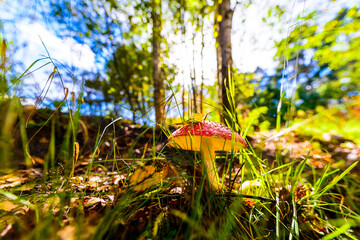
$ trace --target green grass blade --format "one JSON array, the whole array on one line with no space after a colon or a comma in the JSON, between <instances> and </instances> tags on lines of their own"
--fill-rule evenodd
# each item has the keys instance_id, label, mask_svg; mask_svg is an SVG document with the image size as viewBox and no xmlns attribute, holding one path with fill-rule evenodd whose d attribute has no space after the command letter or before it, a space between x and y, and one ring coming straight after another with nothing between
<instances>
[{"instance_id":1,"label":"green grass blade","mask_svg":"<svg viewBox=\"0 0 360 240\"><path fill-rule=\"evenodd\" d=\"M355 162L350 166L341 174L340 175L339 177L335 177L322 191L322 192L315 196L315 199L318 199L320 197L326 192L330 189L347 174L348 174L348 172L352 170L358 163L359 162Z\"/></svg>"}]
</instances>

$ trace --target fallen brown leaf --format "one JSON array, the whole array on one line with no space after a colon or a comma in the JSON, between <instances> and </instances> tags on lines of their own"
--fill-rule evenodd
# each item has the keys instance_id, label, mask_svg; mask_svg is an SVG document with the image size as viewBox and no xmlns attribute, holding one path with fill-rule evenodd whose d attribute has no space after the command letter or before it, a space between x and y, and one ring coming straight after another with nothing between
<instances>
[{"instance_id":1,"label":"fallen brown leaf","mask_svg":"<svg viewBox=\"0 0 360 240\"><path fill-rule=\"evenodd\" d=\"M10 211L16 208L17 207L19 206L10 201L6 200L1 202L0 203L0 210L9 211Z\"/></svg>"}]
</instances>

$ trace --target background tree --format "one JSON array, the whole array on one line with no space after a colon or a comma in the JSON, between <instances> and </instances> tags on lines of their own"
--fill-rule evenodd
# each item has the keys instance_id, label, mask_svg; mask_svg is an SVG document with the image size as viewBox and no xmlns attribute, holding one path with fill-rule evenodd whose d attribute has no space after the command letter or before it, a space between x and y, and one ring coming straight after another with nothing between
<instances>
[{"instance_id":1,"label":"background tree","mask_svg":"<svg viewBox=\"0 0 360 240\"><path fill-rule=\"evenodd\" d=\"M120 2L111 0L100 1L90 0L78 0L76 1L50 1L51 13L50 17L54 17L63 31L59 31L59 35L63 37L69 35L77 41L85 43L90 45L92 50L95 52L99 62L107 62L107 69L112 77L117 76L115 79L122 80L116 85L104 87L104 84L86 84L94 87L102 85L107 94L106 100L110 99L115 100L117 96L121 98L121 102L128 104L130 108L135 110L140 109L143 113L148 98L144 96L145 103L140 103L134 102L136 98L133 97L138 93L128 90L134 78L126 78L118 76L139 76L130 73L129 69L124 68L129 64L120 64L118 60L119 56L116 52L128 51L139 51L143 53L146 51L141 44L151 43L152 49L152 73L147 77L153 86L150 90L154 93L150 94L155 111L156 119L157 124L163 122L165 111L164 99L165 97L165 89L164 78L170 74L163 72L166 70L172 71L167 67L162 67L160 46L161 40L161 1L157 0L152 1L124 1ZM114 98L109 98L109 92L123 92L123 94L115 94ZM152 34L147 34L148 26L152 26ZM130 55L135 56L139 53L130 53ZM134 48L125 47L127 45L136 47ZM148 95L150 92L142 92ZM132 117L134 120L134 113Z\"/></svg>"},{"instance_id":2,"label":"background tree","mask_svg":"<svg viewBox=\"0 0 360 240\"><path fill-rule=\"evenodd\" d=\"M105 101L112 102L115 106L120 105L120 106L127 102L132 112L132 119L135 123L137 117L136 112L140 113L142 115L146 115L152 106L151 98L153 94L149 94L152 88L151 77L152 67L151 63L152 59L152 54L148 51L149 47L148 44L144 44L140 50L133 42L132 44L122 45L116 50L115 57L108 61L106 67L107 79L101 80L102 89L105 99Z\"/></svg>"},{"instance_id":3,"label":"background tree","mask_svg":"<svg viewBox=\"0 0 360 240\"><path fill-rule=\"evenodd\" d=\"M268 112L263 116L275 126L277 124L275 120L279 113L282 117L283 123L290 124L298 114L304 117L302 113L306 112L310 116L316 112L343 102L355 95L359 95L359 73L358 68L360 60L356 50L359 45L359 38L357 34L359 30L359 7L343 8L336 13L324 13L323 9L306 13L305 9L293 21L298 23L289 27L289 33L282 40L275 42L277 50L274 59L279 63L274 74L269 75L267 72L263 72L259 87L255 89L257 93L248 100L251 104L250 108L259 107L268 107ZM270 20L281 20L287 11L285 6L276 5L268 11L269 15L267 21L272 27L275 23ZM283 104L281 108L277 111L280 99ZM280 91L283 86L284 92Z\"/></svg>"},{"instance_id":4,"label":"background tree","mask_svg":"<svg viewBox=\"0 0 360 240\"><path fill-rule=\"evenodd\" d=\"M360 88L359 84L360 80L360 58L357 50L360 45L360 39L357 34L360 30L360 23L359 8L355 7L349 9L341 9L334 18L324 24L323 26L316 22L309 20L305 20L305 23L296 26L287 39L284 39L277 44L278 48L275 58L278 59L283 55L288 61L287 69L278 68L278 73L285 73L287 78L291 78L293 83L287 87L297 93L293 94L296 106L306 109L315 109L316 106L321 105L327 108L331 102L340 102L343 97L349 96L355 94L359 94ZM304 17L304 19L312 19L316 18L316 12L313 12Z\"/></svg>"},{"instance_id":5,"label":"background tree","mask_svg":"<svg viewBox=\"0 0 360 240\"><path fill-rule=\"evenodd\" d=\"M219 48L217 51L218 70L219 86L219 98L223 106L224 114L227 115L227 111L234 112L234 106L231 106L226 92L229 87L229 80L232 79L233 67L231 40L232 20L233 14L233 10L231 6L230 0L225 0L223 1L219 1L217 9L216 18L216 22L214 22L218 24L217 48ZM228 122L232 118L227 118ZM221 67L221 72L220 69L220 65Z\"/></svg>"},{"instance_id":6,"label":"background tree","mask_svg":"<svg viewBox=\"0 0 360 240\"><path fill-rule=\"evenodd\" d=\"M156 124L160 125L164 122L165 116L165 89L164 80L161 73L160 47L161 39L161 0L152 0L152 7L151 11L152 27L152 66L154 86L154 101L156 117Z\"/></svg>"},{"instance_id":7,"label":"background tree","mask_svg":"<svg viewBox=\"0 0 360 240\"><path fill-rule=\"evenodd\" d=\"M178 1L168 1L172 16L170 16L171 27L175 36L180 34L181 42L177 41L174 45L179 44L183 50L180 57L183 59L183 62L177 66L179 71L178 78L182 80L182 112L185 113L187 109L187 102L190 102L189 112L203 112L203 105L202 105L205 89L203 64L198 64L199 59L202 63L205 44L205 21L211 22L207 18L212 14L214 6L205 1L195 0L182 0ZM186 52L191 49L192 51L192 58L191 62L186 61ZM189 101L186 101L186 94L188 93L187 86L190 81L190 86ZM190 70L190 74L185 76L186 70ZM201 44L198 43L201 38Z\"/></svg>"},{"instance_id":8,"label":"background tree","mask_svg":"<svg viewBox=\"0 0 360 240\"><path fill-rule=\"evenodd\" d=\"M204 110L203 106L204 92L205 85L204 84L204 69L203 63L204 59L205 37L205 25L205 20L209 15L213 13L214 6L208 5L208 3L204 1L189 1L187 9L189 17L189 21L193 27L192 32L193 62L193 66L192 73L190 77L192 81L193 102L194 112L198 113L202 113ZM199 35L200 33L201 40L200 53L199 51L201 64L200 65L200 69L196 69L196 56L197 52L195 51L196 45L195 40ZM200 71L200 80L196 79L196 72Z\"/></svg>"},{"instance_id":9,"label":"background tree","mask_svg":"<svg viewBox=\"0 0 360 240\"><path fill-rule=\"evenodd\" d=\"M123 17L126 16L126 4L123 6L116 1L110 0L99 1L93 0L79 0L71 1L67 0L61 1L57 1L49 0L48 2L44 2L42 6L43 15L46 21L50 21L57 25L58 30L57 33L61 38L69 37L80 43L84 43L90 46L96 57L98 62L102 62L111 57L117 47L123 40L123 34L126 29L123 25Z\"/></svg>"}]
</instances>

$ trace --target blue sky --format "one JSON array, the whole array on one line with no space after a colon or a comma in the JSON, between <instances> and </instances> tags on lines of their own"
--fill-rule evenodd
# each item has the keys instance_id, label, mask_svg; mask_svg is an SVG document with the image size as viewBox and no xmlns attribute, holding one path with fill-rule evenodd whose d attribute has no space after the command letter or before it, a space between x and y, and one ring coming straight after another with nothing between
<instances>
[{"instance_id":1,"label":"blue sky","mask_svg":"<svg viewBox=\"0 0 360 240\"><path fill-rule=\"evenodd\" d=\"M36 15L34 18L23 16L26 14L36 13L33 8L28 13L25 8L31 5L19 6L19 1L6 1L0 4L0 14L3 25L2 33L10 44L11 57L15 64L15 69L17 73L22 73L32 64L37 60L48 56L48 52L55 63L60 67L63 63L72 67L72 73L75 76L83 70L92 71L96 71L95 56L88 45L76 43L72 38L62 38L57 37L53 26L46 23ZM29 103L33 103L38 95L45 86L50 74L55 67L51 64L43 65L50 62L49 60L42 60L33 66L31 70L37 70L23 79L24 85L21 95L28 97ZM63 91L59 91L59 87L51 87L49 95L51 99L63 99ZM80 86L78 83L64 83L69 90L77 92Z\"/></svg>"}]
</instances>

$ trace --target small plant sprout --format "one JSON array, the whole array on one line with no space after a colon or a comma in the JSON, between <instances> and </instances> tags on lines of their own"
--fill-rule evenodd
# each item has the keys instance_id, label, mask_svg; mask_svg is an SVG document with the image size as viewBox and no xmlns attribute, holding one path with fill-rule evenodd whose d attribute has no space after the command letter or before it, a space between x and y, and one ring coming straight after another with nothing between
<instances>
[{"instance_id":1,"label":"small plant sprout","mask_svg":"<svg viewBox=\"0 0 360 240\"><path fill-rule=\"evenodd\" d=\"M234 132L229 128L219 123L207 120L205 121L187 123L182 127L175 131L169 138L169 142L170 146L187 150L200 151L203 163L202 166L202 171L206 172L209 184L214 190L220 190L223 188L223 184L219 182L219 178L215 162L215 151L237 151L243 148L247 147L247 143L238 133Z\"/></svg>"}]
</instances>

